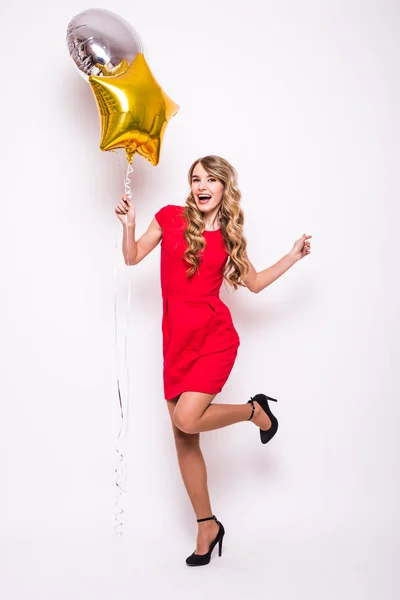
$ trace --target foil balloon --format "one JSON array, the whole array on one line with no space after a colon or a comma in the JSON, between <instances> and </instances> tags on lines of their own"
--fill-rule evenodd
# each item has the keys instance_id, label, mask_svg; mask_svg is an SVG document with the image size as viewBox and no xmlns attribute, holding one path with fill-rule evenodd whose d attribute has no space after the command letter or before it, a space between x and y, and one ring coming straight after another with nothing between
<instances>
[{"instance_id":1,"label":"foil balloon","mask_svg":"<svg viewBox=\"0 0 400 600\"><path fill-rule=\"evenodd\" d=\"M126 70L138 53L143 53L142 43L139 36L130 24L121 17L107 10L94 8L83 11L70 20L67 30L67 44L70 55L82 76L87 80L90 75L101 76L112 76L120 74Z\"/></svg>"},{"instance_id":2,"label":"foil balloon","mask_svg":"<svg viewBox=\"0 0 400 600\"><path fill-rule=\"evenodd\" d=\"M135 151L150 161L152 165L158 165L163 136L167 125L172 116L176 114L179 108L167 95L156 81L142 53L138 54L124 73L111 77L103 76L90 76L89 81L96 99L100 116L101 134L100 149L105 151L120 148L125 148L127 159L131 163Z\"/></svg>"}]
</instances>

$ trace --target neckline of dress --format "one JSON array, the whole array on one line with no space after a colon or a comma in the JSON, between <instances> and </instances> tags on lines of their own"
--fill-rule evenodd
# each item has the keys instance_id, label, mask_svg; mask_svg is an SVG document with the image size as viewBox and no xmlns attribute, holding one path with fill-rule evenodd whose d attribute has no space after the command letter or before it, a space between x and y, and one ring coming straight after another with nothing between
<instances>
[{"instance_id":1,"label":"neckline of dress","mask_svg":"<svg viewBox=\"0 0 400 600\"><path fill-rule=\"evenodd\" d=\"M207 230L205 229L203 233L205 232L209 233L216 232L221 230L221 227L217 228L219 229L211 230ZM185 210L185 206L181 206L181 207L183 210L183 211Z\"/></svg>"}]
</instances>

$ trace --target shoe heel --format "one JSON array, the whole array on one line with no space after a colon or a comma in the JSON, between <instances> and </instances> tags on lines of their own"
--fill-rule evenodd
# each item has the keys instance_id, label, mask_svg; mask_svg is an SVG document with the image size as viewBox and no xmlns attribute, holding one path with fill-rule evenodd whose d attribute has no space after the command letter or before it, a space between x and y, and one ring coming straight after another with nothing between
<instances>
[{"instance_id":1,"label":"shoe heel","mask_svg":"<svg viewBox=\"0 0 400 600\"><path fill-rule=\"evenodd\" d=\"M223 525L218 521L214 515L211 517L197 519L197 522L208 521L213 519L219 524L219 528L218 533L215 539L210 544L208 552L204 554L199 555L194 552L186 559L186 564L190 566L196 566L207 565L210 561L212 552L218 543L219 549L219 556L223 555L222 554L222 542L225 532Z\"/></svg>"},{"instance_id":2,"label":"shoe heel","mask_svg":"<svg viewBox=\"0 0 400 600\"><path fill-rule=\"evenodd\" d=\"M271 401L277 402L277 399L268 396L264 394L258 394L251 399L251 402L258 401L258 402L264 411L269 417L271 421L271 425L270 429L264 431L260 429L261 443L266 444L275 435L278 428L278 421L271 411L268 403L271 399Z\"/></svg>"}]
</instances>

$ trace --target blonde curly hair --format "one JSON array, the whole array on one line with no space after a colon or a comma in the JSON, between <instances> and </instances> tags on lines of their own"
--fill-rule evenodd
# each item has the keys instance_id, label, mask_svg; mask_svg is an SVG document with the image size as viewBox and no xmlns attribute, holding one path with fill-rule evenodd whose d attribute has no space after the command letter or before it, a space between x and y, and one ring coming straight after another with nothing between
<instances>
[{"instance_id":1,"label":"blonde curly hair","mask_svg":"<svg viewBox=\"0 0 400 600\"><path fill-rule=\"evenodd\" d=\"M243 279L248 271L249 267L245 257L247 242L243 234L244 214L240 207L241 193L237 186L237 172L228 161L218 156L210 155L196 160L191 166L188 173L189 184L191 185L193 170L199 162L207 172L224 184L224 189L222 199L217 217L219 220L226 250L229 256L224 269L223 277L235 290L240 286L246 287ZM206 246L206 241L203 235L205 225L201 211L197 207L193 194L190 192L185 202L184 214L187 224L184 234L187 245L184 255L185 260L191 264L187 271L188 278L192 277L198 269L201 261L201 254Z\"/></svg>"}]
</instances>

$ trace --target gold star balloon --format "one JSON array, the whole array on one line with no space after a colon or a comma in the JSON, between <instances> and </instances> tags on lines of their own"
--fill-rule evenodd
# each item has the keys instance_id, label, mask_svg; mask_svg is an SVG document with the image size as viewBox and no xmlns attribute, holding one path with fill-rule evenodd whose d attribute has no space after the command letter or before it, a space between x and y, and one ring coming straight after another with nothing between
<instances>
[{"instance_id":1,"label":"gold star balloon","mask_svg":"<svg viewBox=\"0 0 400 600\"><path fill-rule=\"evenodd\" d=\"M167 125L172 116L178 112L179 106L172 101L162 89L155 79L142 53L138 53L127 69L121 74L114 76L90 76L89 81L97 102L100 118L101 134L100 149L104 151L124 148L129 162L132 163L133 154L137 152L150 161L152 165L158 165L163 136Z\"/></svg>"}]
</instances>

